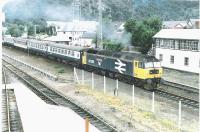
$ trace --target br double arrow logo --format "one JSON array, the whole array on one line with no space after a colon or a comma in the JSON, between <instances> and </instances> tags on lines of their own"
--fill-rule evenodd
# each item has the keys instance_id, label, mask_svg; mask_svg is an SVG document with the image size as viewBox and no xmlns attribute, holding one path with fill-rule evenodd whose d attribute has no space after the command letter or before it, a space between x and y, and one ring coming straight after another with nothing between
<instances>
[{"instance_id":1,"label":"br double arrow logo","mask_svg":"<svg viewBox=\"0 0 200 132\"><path fill-rule=\"evenodd\" d=\"M126 64L121 61L122 60L117 59L117 62L115 62L115 69L119 71L121 73L125 72L126 70L125 66L126 68Z\"/></svg>"}]
</instances>

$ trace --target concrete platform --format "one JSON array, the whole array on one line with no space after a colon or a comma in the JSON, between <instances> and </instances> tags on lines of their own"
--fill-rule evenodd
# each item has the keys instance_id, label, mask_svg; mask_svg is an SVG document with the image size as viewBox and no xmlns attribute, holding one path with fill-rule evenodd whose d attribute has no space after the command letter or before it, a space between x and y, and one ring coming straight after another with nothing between
<instances>
[{"instance_id":1,"label":"concrete platform","mask_svg":"<svg viewBox=\"0 0 200 132\"><path fill-rule=\"evenodd\" d=\"M78 115L70 109L69 109L65 107L48 105L38 97L31 91L22 84L21 83L17 83L12 85L12 87L15 87L15 93L18 106L18 109L21 117L23 128L25 132L85 132L85 120L83 119ZM90 132L100 132L97 128L90 124L89 129ZM11 87L11 85L8 86Z\"/></svg>"}]
</instances>

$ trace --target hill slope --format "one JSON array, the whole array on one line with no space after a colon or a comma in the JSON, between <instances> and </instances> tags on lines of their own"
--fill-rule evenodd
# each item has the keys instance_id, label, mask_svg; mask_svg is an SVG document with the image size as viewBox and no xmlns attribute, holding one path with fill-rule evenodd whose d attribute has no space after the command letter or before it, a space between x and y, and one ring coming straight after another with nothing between
<instances>
[{"instance_id":1,"label":"hill slope","mask_svg":"<svg viewBox=\"0 0 200 132\"><path fill-rule=\"evenodd\" d=\"M198 4L198 0L187 1L171 0L113 0L103 0L103 6L104 8L103 13L103 17L111 19L114 21L123 21L133 17L137 19L141 19L146 18L152 16L157 16L164 20L184 20L188 18L197 18L199 10ZM42 18L49 20L71 20L73 15L72 0L14 0L12 3L12 1L7 4L4 9L6 13L6 19L28 19L35 18L33 19ZM98 0L82 0L82 4L81 11L82 19L93 20L98 19Z\"/></svg>"}]
</instances>

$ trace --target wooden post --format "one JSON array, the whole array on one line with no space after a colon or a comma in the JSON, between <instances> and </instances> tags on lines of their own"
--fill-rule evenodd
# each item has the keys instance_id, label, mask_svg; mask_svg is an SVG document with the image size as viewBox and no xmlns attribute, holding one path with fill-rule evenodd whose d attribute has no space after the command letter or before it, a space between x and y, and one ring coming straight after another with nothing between
<instances>
[{"instance_id":1,"label":"wooden post","mask_svg":"<svg viewBox=\"0 0 200 132\"><path fill-rule=\"evenodd\" d=\"M85 120L85 132L89 132L89 119L87 117Z\"/></svg>"}]
</instances>

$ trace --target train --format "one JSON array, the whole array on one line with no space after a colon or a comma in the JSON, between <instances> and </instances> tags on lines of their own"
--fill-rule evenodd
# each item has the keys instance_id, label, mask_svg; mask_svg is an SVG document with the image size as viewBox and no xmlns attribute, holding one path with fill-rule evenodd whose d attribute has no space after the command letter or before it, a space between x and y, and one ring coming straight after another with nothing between
<instances>
[{"instance_id":1,"label":"train","mask_svg":"<svg viewBox=\"0 0 200 132\"><path fill-rule=\"evenodd\" d=\"M144 55L138 53L122 52L116 52L107 50L103 50L91 48L75 46L72 46L46 41L31 39L19 38L11 37L7 37L3 36L3 45L11 46L16 47L22 49L27 52L39 55L47 56L47 57L56 59L58 61L67 63L79 68L92 72L123 81L133 84L139 87L142 87L148 89L154 89L158 88L161 82L163 72L163 68L162 68L159 60L152 56Z\"/></svg>"}]
</instances>

